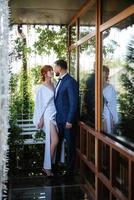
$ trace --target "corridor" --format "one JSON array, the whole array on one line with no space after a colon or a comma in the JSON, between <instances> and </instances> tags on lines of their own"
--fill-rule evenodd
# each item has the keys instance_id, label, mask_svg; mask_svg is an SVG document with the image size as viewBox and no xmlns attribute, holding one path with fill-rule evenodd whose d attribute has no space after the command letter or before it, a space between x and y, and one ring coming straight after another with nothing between
<instances>
[{"instance_id":1,"label":"corridor","mask_svg":"<svg viewBox=\"0 0 134 200\"><path fill-rule=\"evenodd\" d=\"M22 0L0 0L3 3L0 10L0 83L0 175L0 200L30 200L34 199L53 200L134 200L134 110L134 67L133 63L134 59L133 55L134 49L134 3L132 0L128 1L90 0ZM41 172L44 155L45 136L33 126L33 120L34 100L36 88L40 82L40 70L42 66L47 64L54 67L55 61L60 58L67 61L68 70L67 73L73 77L79 86L79 119L76 133L77 137L76 142L76 155L77 157L76 168L74 176L64 176L65 166L61 166L60 171L62 173L50 178L44 176ZM8 178L7 196L3 198L3 187L5 193L6 177ZM53 79L53 86L58 82L56 74ZM6 75L10 72L10 78ZM9 154L8 159L5 154ZM9 64L8 58L10 54Z\"/></svg>"}]
</instances>

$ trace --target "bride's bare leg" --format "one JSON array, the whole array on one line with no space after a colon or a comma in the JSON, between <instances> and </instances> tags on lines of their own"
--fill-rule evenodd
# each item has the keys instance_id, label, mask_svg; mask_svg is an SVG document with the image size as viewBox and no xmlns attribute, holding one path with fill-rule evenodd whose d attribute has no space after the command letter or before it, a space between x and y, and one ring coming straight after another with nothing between
<instances>
[{"instance_id":1,"label":"bride's bare leg","mask_svg":"<svg viewBox=\"0 0 134 200\"><path fill-rule=\"evenodd\" d=\"M58 138L58 134L55 126L52 122L50 126L51 138L51 145L50 149L51 153L51 160L55 159L54 158L54 156L55 150L59 140Z\"/></svg>"},{"instance_id":2,"label":"bride's bare leg","mask_svg":"<svg viewBox=\"0 0 134 200\"><path fill-rule=\"evenodd\" d=\"M50 132L51 144L50 146L51 160L55 159L54 158L54 156L57 144L58 144L58 135L55 125L52 123L50 123ZM53 172L52 174L51 169L43 169L44 173L48 176L53 176Z\"/></svg>"}]
</instances>

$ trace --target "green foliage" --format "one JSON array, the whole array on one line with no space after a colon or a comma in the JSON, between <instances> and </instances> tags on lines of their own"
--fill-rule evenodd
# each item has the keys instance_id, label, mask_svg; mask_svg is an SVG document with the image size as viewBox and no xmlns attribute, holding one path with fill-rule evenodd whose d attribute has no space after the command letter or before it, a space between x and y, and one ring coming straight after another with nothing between
<instances>
[{"instance_id":1,"label":"green foliage","mask_svg":"<svg viewBox=\"0 0 134 200\"><path fill-rule=\"evenodd\" d=\"M39 38L38 39L35 43L34 46L36 53L38 53L40 55L44 54L49 55L52 51L56 54L57 58L66 58L67 56L67 38L66 31L67 31L66 27L63 27L58 30L51 29L53 30L46 28L48 29L41 29L40 27L36 29L39 34Z\"/></svg>"},{"instance_id":2,"label":"green foliage","mask_svg":"<svg viewBox=\"0 0 134 200\"><path fill-rule=\"evenodd\" d=\"M113 56L113 54L118 45L118 43L114 40L110 40L108 44L107 45L103 45L103 59L106 60L111 60Z\"/></svg>"},{"instance_id":3,"label":"green foliage","mask_svg":"<svg viewBox=\"0 0 134 200\"><path fill-rule=\"evenodd\" d=\"M10 80L10 119L11 117L10 121L15 124L17 123L16 118L17 114L17 110L15 109L17 104L18 98L17 100L17 96L18 90L17 92L18 82L18 78L17 74L12 75L14 74L12 74Z\"/></svg>"},{"instance_id":4,"label":"green foliage","mask_svg":"<svg viewBox=\"0 0 134 200\"><path fill-rule=\"evenodd\" d=\"M82 45L80 49L80 53L84 52L85 50L88 55L89 55L94 53L94 55L96 51L95 47L96 43L96 38L94 37L90 39L90 41L83 44Z\"/></svg>"},{"instance_id":5,"label":"green foliage","mask_svg":"<svg viewBox=\"0 0 134 200\"><path fill-rule=\"evenodd\" d=\"M9 130L10 134L8 139L9 147L10 145L10 150L15 152L16 148L16 145L19 144L23 144L23 140L20 134L22 130L17 125L17 117L18 113L20 110L18 112L18 108L21 108L21 102L19 98L18 97L18 91L17 91L19 76L18 78L17 74L12 74L10 80L10 94L11 92L10 104L9 108L10 114L9 124L10 126Z\"/></svg>"},{"instance_id":6,"label":"green foliage","mask_svg":"<svg viewBox=\"0 0 134 200\"><path fill-rule=\"evenodd\" d=\"M33 111L33 102L31 92L31 86L30 79L28 74L27 65L27 55L31 53L31 47L30 49L27 45L27 39L25 35L22 30L22 34L15 40L15 51L18 59L21 59L23 64L20 73L17 75L13 75L14 77L12 77L11 84L12 106L14 109L11 108L11 113L16 112L17 118L18 116L18 114L29 114L30 111ZM16 77L14 76L17 76L16 85L15 84L13 88L13 79ZM13 90L15 90L16 91L15 96Z\"/></svg>"},{"instance_id":7,"label":"green foliage","mask_svg":"<svg viewBox=\"0 0 134 200\"><path fill-rule=\"evenodd\" d=\"M121 81L123 88L123 90L121 94L120 95L119 101L120 105L121 115L121 122L120 127L122 128L123 132L123 134L127 135L129 137L134 139L134 134L133 136L134 128L134 64L133 66L134 58L134 39L133 37L128 46L128 50L126 58L127 64L125 67L125 74L124 72L121 76Z\"/></svg>"},{"instance_id":8,"label":"green foliage","mask_svg":"<svg viewBox=\"0 0 134 200\"><path fill-rule=\"evenodd\" d=\"M41 66L36 66L32 68L31 67L30 74L31 80L33 84L33 85L37 85L40 81L40 70Z\"/></svg>"},{"instance_id":9,"label":"green foliage","mask_svg":"<svg viewBox=\"0 0 134 200\"><path fill-rule=\"evenodd\" d=\"M76 32L76 26L72 26L71 29L71 44L75 43L76 41L76 35L77 37Z\"/></svg>"},{"instance_id":10,"label":"green foliage","mask_svg":"<svg viewBox=\"0 0 134 200\"><path fill-rule=\"evenodd\" d=\"M10 121L10 130L9 128L10 134L8 140L9 146L10 144L10 149L13 151L15 151L16 147L17 144L22 145L24 141L21 135L20 134L22 130L22 129L15 124L14 125L13 121Z\"/></svg>"},{"instance_id":11,"label":"green foliage","mask_svg":"<svg viewBox=\"0 0 134 200\"><path fill-rule=\"evenodd\" d=\"M37 130L35 134L32 135L33 138L36 142L45 140L45 134L43 130Z\"/></svg>"},{"instance_id":12,"label":"green foliage","mask_svg":"<svg viewBox=\"0 0 134 200\"><path fill-rule=\"evenodd\" d=\"M19 59L22 59L24 56L26 59L27 54L30 54L32 50L30 49L32 48L28 47L27 48L26 39L24 43L24 39L23 39L19 37L15 40L15 45L16 43L15 48L16 57Z\"/></svg>"},{"instance_id":13,"label":"green foliage","mask_svg":"<svg viewBox=\"0 0 134 200\"><path fill-rule=\"evenodd\" d=\"M11 95L10 102L10 115L12 120L11 122L15 124L17 124L17 118L22 118L22 114L26 114L26 119L28 116L28 114L33 112L34 102L33 103L32 90L31 80L30 78L27 74L21 71L19 74L13 74L11 75L10 84L10 91ZM24 117L25 119L25 116Z\"/></svg>"},{"instance_id":14,"label":"green foliage","mask_svg":"<svg viewBox=\"0 0 134 200\"><path fill-rule=\"evenodd\" d=\"M28 114L33 112L33 108L34 104L32 96L32 86L30 76L26 73L28 72L22 71L21 71L19 75L19 83L18 98L20 101L22 105L21 106L21 111L20 115L22 113L28 115ZM19 107L18 110L19 112Z\"/></svg>"}]
</instances>

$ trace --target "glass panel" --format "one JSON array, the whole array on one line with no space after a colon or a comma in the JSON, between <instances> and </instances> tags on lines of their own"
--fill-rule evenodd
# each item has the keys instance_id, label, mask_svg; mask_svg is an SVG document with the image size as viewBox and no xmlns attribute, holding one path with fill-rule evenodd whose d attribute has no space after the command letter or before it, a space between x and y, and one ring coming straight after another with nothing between
<instances>
[{"instance_id":1,"label":"glass panel","mask_svg":"<svg viewBox=\"0 0 134 200\"><path fill-rule=\"evenodd\" d=\"M79 72L80 82L80 114L81 120L93 127L95 127L95 38L94 36L91 40L81 45L80 50L80 68Z\"/></svg>"},{"instance_id":2,"label":"glass panel","mask_svg":"<svg viewBox=\"0 0 134 200\"><path fill-rule=\"evenodd\" d=\"M120 200L116 198L117 197L112 196L112 200Z\"/></svg>"},{"instance_id":3,"label":"glass panel","mask_svg":"<svg viewBox=\"0 0 134 200\"><path fill-rule=\"evenodd\" d=\"M117 0L119 1L115 0L110 1L108 0L102 0L102 23L104 23L105 22L119 13L134 3L134 1L132 0Z\"/></svg>"},{"instance_id":4,"label":"glass panel","mask_svg":"<svg viewBox=\"0 0 134 200\"><path fill-rule=\"evenodd\" d=\"M133 26L134 19L134 15L126 19L118 24L103 32L102 36L103 40L103 115L102 113L103 121L103 128L104 132L110 134L118 139L122 139L122 142L127 142L128 145L131 145L132 142L134 142L134 111L134 53L133 55L134 49L134 24Z\"/></svg>"},{"instance_id":5,"label":"glass panel","mask_svg":"<svg viewBox=\"0 0 134 200\"><path fill-rule=\"evenodd\" d=\"M82 16L81 15L79 22L80 20L79 24L80 22L80 34L79 38L81 38L90 33L96 30L96 2L94 1L86 13Z\"/></svg>"},{"instance_id":6,"label":"glass panel","mask_svg":"<svg viewBox=\"0 0 134 200\"><path fill-rule=\"evenodd\" d=\"M91 161L94 165L95 163L95 137L88 132L88 160Z\"/></svg>"},{"instance_id":7,"label":"glass panel","mask_svg":"<svg viewBox=\"0 0 134 200\"><path fill-rule=\"evenodd\" d=\"M99 142L100 150L99 152L100 156L99 154L100 158L100 169L103 174L108 178L110 177L110 149L108 145L102 142Z\"/></svg>"},{"instance_id":8,"label":"glass panel","mask_svg":"<svg viewBox=\"0 0 134 200\"><path fill-rule=\"evenodd\" d=\"M132 195L131 193L132 199L133 200L134 200L134 177L133 179L134 175L134 162L132 162L131 165L132 172L131 173L131 189Z\"/></svg>"},{"instance_id":9,"label":"glass panel","mask_svg":"<svg viewBox=\"0 0 134 200\"><path fill-rule=\"evenodd\" d=\"M77 55L76 48L74 49L70 52L70 72L71 76L73 76L77 81Z\"/></svg>"},{"instance_id":10,"label":"glass panel","mask_svg":"<svg viewBox=\"0 0 134 200\"><path fill-rule=\"evenodd\" d=\"M94 190L95 188L95 175L86 164L82 161L81 164L81 171L84 178L86 182L90 183L90 184Z\"/></svg>"},{"instance_id":11,"label":"glass panel","mask_svg":"<svg viewBox=\"0 0 134 200\"><path fill-rule=\"evenodd\" d=\"M129 190L128 185L128 159L122 155L118 152L114 150L113 150L112 154L113 156L112 160L113 159L112 163L113 163L112 169L113 169L112 175L113 177L112 176L113 183L112 183L114 187L117 187L127 198L128 196L128 188Z\"/></svg>"},{"instance_id":12,"label":"glass panel","mask_svg":"<svg viewBox=\"0 0 134 200\"><path fill-rule=\"evenodd\" d=\"M71 36L70 41L70 45L76 42L77 38L77 32L76 23L74 24L70 27L70 38Z\"/></svg>"},{"instance_id":13,"label":"glass panel","mask_svg":"<svg viewBox=\"0 0 134 200\"><path fill-rule=\"evenodd\" d=\"M80 136L81 140L81 142L80 140L81 144L81 153L87 157L87 131L83 129L81 133L81 138Z\"/></svg>"},{"instance_id":14,"label":"glass panel","mask_svg":"<svg viewBox=\"0 0 134 200\"><path fill-rule=\"evenodd\" d=\"M109 200L110 198L110 193L107 187L99 180L98 183L99 181L98 194L98 200L103 200L101 199L105 200Z\"/></svg>"}]
</instances>

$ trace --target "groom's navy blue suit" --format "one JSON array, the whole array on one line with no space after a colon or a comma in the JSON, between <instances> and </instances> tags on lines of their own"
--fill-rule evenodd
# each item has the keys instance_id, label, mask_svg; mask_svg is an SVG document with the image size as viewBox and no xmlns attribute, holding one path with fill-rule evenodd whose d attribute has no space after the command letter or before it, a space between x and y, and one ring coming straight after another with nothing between
<instances>
[{"instance_id":1,"label":"groom's navy blue suit","mask_svg":"<svg viewBox=\"0 0 134 200\"><path fill-rule=\"evenodd\" d=\"M66 74L61 81L57 92L55 96L55 104L57 112L56 117L56 119L59 131L59 136L60 142L65 138L66 139L67 149L67 168L68 172L72 172L74 168L75 158L75 145L76 131L74 128L76 125L78 118L78 86L76 81L68 74ZM66 122L68 122L72 124L72 128L68 129L64 126L66 126ZM60 147L60 143L59 144Z\"/></svg>"}]
</instances>

